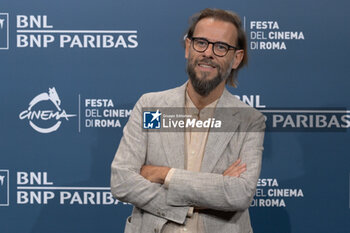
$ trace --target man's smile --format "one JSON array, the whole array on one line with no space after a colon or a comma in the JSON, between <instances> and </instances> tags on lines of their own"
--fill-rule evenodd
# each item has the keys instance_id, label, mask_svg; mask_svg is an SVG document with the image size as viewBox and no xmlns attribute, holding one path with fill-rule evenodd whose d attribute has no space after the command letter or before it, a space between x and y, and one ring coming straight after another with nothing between
<instances>
[{"instance_id":1,"label":"man's smile","mask_svg":"<svg viewBox=\"0 0 350 233\"><path fill-rule=\"evenodd\" d=\"M212 71L216 69L216 66L214 64L205 62L198 62L197 65L199 68L199 70L204 71Z\"/></svg>"}]
</instances>

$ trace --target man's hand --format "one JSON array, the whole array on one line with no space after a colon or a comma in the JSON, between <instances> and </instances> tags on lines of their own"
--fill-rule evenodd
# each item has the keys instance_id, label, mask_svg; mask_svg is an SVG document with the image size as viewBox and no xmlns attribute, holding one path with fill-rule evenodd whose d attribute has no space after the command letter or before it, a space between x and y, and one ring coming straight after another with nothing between
<instances>
[{"instance_id":1,"label":"man's hand","mask_svg":"<svg viewBox=\"0 0 350 233\"><path fill-rule=\"evenodd\" d=\"M240 175L241 174L246 171L246 164L244 163L240 165L241 159L239 159L233 163L223 174L225 176L232 176L239 177Z\"/></svg>"},{"instance_id":2,"label":"man's hand","mask_svg":"<svg viewBox=\"0 0 350 233\"><path fill-rule=\"evenodd\" d=\"M140 173L144 178L154 183L158 183L163 184L166 177L170 169L169 167L156 166L150 165L146 165L142 166Z\"/></svg>"}]
</instances>

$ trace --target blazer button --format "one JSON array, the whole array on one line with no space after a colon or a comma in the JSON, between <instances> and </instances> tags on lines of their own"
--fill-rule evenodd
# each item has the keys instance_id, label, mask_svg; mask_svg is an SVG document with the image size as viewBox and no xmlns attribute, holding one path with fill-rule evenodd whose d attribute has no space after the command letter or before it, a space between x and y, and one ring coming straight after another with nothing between
<instances>
[{"instance_id":1,"label":"blazer button","mask_svg":"<svg viewBox=\"0 0 350 233\"><path fill-rule=\"evenodd\" d=\"M165 213L160 213L162 214L160 215L164 217L165 215Z\"/></svg>"}]
</instances>

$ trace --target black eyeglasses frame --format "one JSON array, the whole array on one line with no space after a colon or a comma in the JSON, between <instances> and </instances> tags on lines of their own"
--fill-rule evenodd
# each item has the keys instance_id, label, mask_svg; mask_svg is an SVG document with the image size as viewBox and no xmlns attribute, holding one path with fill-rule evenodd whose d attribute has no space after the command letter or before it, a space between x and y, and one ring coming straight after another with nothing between
<instances>
[{"instance_id":1,"label":"black eyeglasses frame","mask_svg":"<svg viewBox=\"0 0 350 233\"><path fill-rule=\"evenodd\" d=\"M230 49L231 50L239 50L239 48L228 44L224 42L219 41L215 42L212 42L205 38L201 37L190 37L192 38L187 38L191 40L192 46L194 50L201 53L205 52L208 48L211 43L212 45L212 50L215 55L219 57L223 57L226 56ZM216 53L215 52L214 48L216 44L221 44L227 46L228 48L228 49L224 55L219 55ZM196 49L194 45L194 41L197 40L202 40L207 42L208 43L206 48L202 51Z\"/></svg>"}]
</instances>

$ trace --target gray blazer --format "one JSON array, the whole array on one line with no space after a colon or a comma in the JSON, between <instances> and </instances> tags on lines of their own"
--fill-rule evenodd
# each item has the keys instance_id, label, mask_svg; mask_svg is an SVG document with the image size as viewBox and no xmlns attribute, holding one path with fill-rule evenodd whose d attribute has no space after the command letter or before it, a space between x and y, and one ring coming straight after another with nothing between
<instances>
[{"instance_id":1,"label":"gray blazer","mask_svg":"<svg viewBox=\"0 0 350 233\"><path fill-rule=\"evenodd\" d=\"M248 209L255 193L257 181L260 173L265 123L263 115L256 110L248 106L232 95L225 89L217 104L217 108L225 107L237 112L227 117L233 129L228 132L210 132L208 137L200 173L184 170L185 158L184 133L174 132L148 132L142 131L142 107L185 107L185 97L186 83L180 87L161 92L145 94L139 99L134 108L128 122L124 128L122 139L111 166L111 190L114 196L121 201L134 204L132 215L126 221L125 233L141 233L160 232L166 221L172 221L180 224L184 223L190 206L198 206L208 208L200 213L207 233L252 233ZM145 164L177 168L173 174L169 187L165 189L163 185L152 183L140 176L140 168ZM239 158L247 165L247 169L239 178L235 177L223 176L223 172ZM239 110L243 108L251 110L249 112Z\"/></svg>"}]
</instances>

